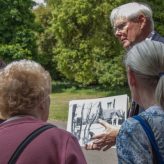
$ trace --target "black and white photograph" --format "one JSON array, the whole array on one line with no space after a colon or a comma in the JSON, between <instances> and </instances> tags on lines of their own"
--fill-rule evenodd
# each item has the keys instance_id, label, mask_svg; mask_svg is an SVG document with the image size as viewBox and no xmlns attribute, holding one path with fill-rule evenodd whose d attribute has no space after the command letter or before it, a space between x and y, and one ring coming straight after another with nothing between
<instances>
[{"instance_id":1,"label":"black and white photograph","mask_svg":"<svg viewBox=\"0 0 164 164\"><path fill-rule=\"evenodd\" d=\"M118 96L106 97L102 98L92 99L77 100L73 100L69 102L69 109L67 127L67 131L71 132L78 140L80 145L83 146L89 142L91 141L92 136L101 132L105 130L103 126L98 123L98 120L101 119L106 121L112 125L117 126L121 126L121 125L126 118L127 114L128 104L128 96L126 95L120 95Z\"/></svg>"}]
</instances>

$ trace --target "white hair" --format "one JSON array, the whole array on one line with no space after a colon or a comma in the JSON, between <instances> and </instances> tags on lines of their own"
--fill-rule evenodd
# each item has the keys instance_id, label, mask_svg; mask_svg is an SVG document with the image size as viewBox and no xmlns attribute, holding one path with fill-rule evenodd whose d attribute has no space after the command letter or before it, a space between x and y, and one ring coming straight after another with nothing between
<instances>
[{"instance_id":1,"label":"white hair","mask_svg":"<svg viewBox=\"0 0 164 164\"><path fill-rule=\"evenodd\" d=\"M136 75L138 75L140 81L144 80L146 80L146 82L144 81L143 82L145 85L145 87L149 87L149 89L154 88L156 101L157 103L158 104L164 108L164 44L160 42L148 40L145 40L141 42L132 47L130 51L127 54L125 58L125 63L126 67L130 67L130 69L134 71ZM161 74L161 73L163 73L162 77Z\"/></svg>"},{"instance_id":2,"label":"white hair","mask_svg":"<svg viewBox=\"0 0 164 164\"><path fill-rule=\"evenodd\" d=\"M118 19L126 19L131 20L138 17L141 13L142 14L150 21L151 25L151 30L154 30L154 22L152 16L153 14L151 8L146 4L136 2L133 2L125 4L113 9L110 16L110 20L113 27L114 26L114 22Z\"/></svg>"}]
</instances>

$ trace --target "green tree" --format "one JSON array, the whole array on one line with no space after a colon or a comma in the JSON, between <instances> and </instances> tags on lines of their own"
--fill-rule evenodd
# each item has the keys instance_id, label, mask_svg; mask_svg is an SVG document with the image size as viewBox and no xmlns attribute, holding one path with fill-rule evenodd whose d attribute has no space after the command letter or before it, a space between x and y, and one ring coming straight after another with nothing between
<instances>
[{"instance_id":1,"label":"green tree","mask_svg":"<svg viewBox=\"0 0 164 164\"><path fill-rule=\"evenodd\" d=\"M85 1L77 0L64 0L55 7L53 11L53 21L52 28L55 34L57 42L56 46L54 49L55 57L53 58L58 60L58 68L61 73L70 80L75 81L84 85L95 84L102 83L100 84L115 85L123 85L125 81L124 71L121 65L121 55L122 57L121 49L118 44L115 38L112 34L112 29L110 25L109 18L109 14L112 8L117 5L114 1L106 0L89 0ZM120 67L119 71L115 70L116 67L110 67L115 60L117 66ZM117 74L117 76L114 75Z\"/></svg>"},{"instance_id":2,"label":"green tree","mask_svg":"<svg viewBox=\"0 0 164 164\"><path fill-rule=\"evenodd\" d=\"M31 0L0 0L0 4L1 8L0 9L1 13L0 18L0 57L4 59L4 60L8 62L12 60L25 58L29 58L31 59L35 58L36 53L35 34L34 30L35 30L34 20L34 16L32 12L32 9L35 3Z\"/></svg>"},{"instance_id":3,"label":"green tree","mask_svg":"<svg viewBox=\"0 0 164 164\"><path fill-rule=\"evenodd\" d=\"M35 21L38 27L37 38L38 57L38 61L50 72L53 79L59 79L60 77L60 73L57 71L56 66L57 65L55 60L53 60L53 54L54 56L53 49L56 45L56 39L54 34L52 30L51 19L52 21L51 6L47 5L48 6L40 5L33 11L35 15Z\"/></svg>"},{"instance_id":4,"label":"green tree","mask_svg":"<svg viewBox=\"0 0 164 164\"><path fill-rule=\"evenodd\" d=\"M41 63L47 63L48 68L56 71L56 68L65 77L69 80L74 81L80 84L86 85L95 84L99 84L111 86L121 86L126 84L126 79L125 70L122 64L122 58L124 54L124 51L122 47L114 36L110 23L109 18L110 13L113 8L125 3L134 1L132 0L75 0L45 0L46 4L47 3L45 15L49 15L48 17L44 16L44 19L40 21L43 27L44 21L49 23L41 29L45 29L38 34L39 38L38 43L40 55L38 56L43 59ZM142 2L149 4L153 10L155 23L155 28L159 33L164 34L163 24L164 16L163 12L164 2L160 0L143 0ZM51 65L53 65L51 69Z\"/></svg>"}]
</instances>

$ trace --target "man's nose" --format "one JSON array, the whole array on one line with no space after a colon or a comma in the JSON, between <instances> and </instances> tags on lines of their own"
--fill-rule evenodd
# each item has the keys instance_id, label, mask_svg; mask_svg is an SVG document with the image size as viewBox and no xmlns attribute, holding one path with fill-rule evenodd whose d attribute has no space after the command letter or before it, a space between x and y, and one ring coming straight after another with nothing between
<instances>
[{"instance_id":1,"label":"man's nose","mask_svg":"<svg viewBox=\"0 0 164 164\"><path fill-rule=\"evenodd\" d=\"M120 38L122 34L123 33L119 30L116 30L114 34L117 38Z\"/></svg>"}]
</instances>

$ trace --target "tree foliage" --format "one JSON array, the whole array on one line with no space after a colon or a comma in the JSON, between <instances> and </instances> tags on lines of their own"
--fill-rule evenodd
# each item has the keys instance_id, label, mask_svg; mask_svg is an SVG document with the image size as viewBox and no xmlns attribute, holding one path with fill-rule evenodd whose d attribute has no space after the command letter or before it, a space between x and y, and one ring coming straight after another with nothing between
<instances>
[{"instance_id":1,"label":"tree foliage","mask_svg":"<svg viewBox=\"0 0 164 164\"><path fill-rule=\"evenodd\" d=\"M36 23L38 27L37 40L38 58L38 60L50 73L53 78L54 79L58 79L60 78L60 74L57 70L56 64L57 66L57 61L53 59L54 53L53 54L53 49L56 45L56 38L54 32L53 34L52 25L52 10L50 6L48 6L40 5L33 11L35 15L35 23Z\"/></svg>"},{"instance_id":2,"label":"tree foliage","mask_svg":"<svg viewBox=\"0 0 164 164\"><path fill-rule=\"evenodd\" d=\"M124 53L122 47L118 43L116 39L113 35L113 32L109 20L109 15L112 9L115 7L128 2L133 2L129 0L86 0L88 1L82 0L66 0L60 1L56 0L47 0L47 3L53 7L52 16L53 14L52 27L53 31L56 38L56 45L53 50L54 54L54 59L57 63L58 70L68 79L80 83L84 85L95 84L100 84L113 86L124 85L126 81L125 71L122 64L122 57ZM161 6L161 1L157 0L144 0L142 1L150 5L154 12L155 28L163 35L163 9Z\"/></svg>"},{"instance_id":3,"label":"tree foliage","mask_svg":"<svg viewBox=\"0 0 164 164\"><path fill-rule=\"evenodd\" d=\"M55 58L58 62L58 68L61 73L70 80L75 81L84 85L95 84L99 83L113 85L117 84L122 85L124 84L124 73L122 68L117 72L118 76L114 77L115 67L110 65L115 61L117 66L121 67L121 57L120 48L115 38L112 33L112 29L110 25L109 18L109 14L115 3L108 0L89 0L85 1L77 0L76 1L70 0L64 0L54 8L53 13L53 24L52 24L57 41L56 47L54 48ZM115 82L113 84L113 78Z\"/></svg>"},{"instance_id":4,"label":"tree foliage","mask_svg":"<svg viewBox=\"0 0 164 164\"><path fill-rule=\"evenodd\" d=\"M57 79L65 78L73 82L84 85L97 84L106 85L112 87L126 85L126 79L125 70L122 63L122 58L124 54L124 50L123 49L114 36L112 28L110 24L109 17L110 13L113 8L125 3L134 1L132 0L55 0L45 0L46 6L43 5L33 8L35 4L33 0L0 0L1 11L0 20L0 57L9 62L13 60L25 58L33 59L41 63L45 68L49 70L54 80ZM164 31L163 27L164 21L164 12L163 14L164 1L158 0L142 0L142 2L148 3L154 12L155 28L160 34L164 35Z\"/></svg>"},{"instance_id":5,"label":"tree foliage","mask_svg":"<svg viewBox=\"0 0 164 164\"><path fill-rule=\"evenodd\" d=\"M34 16L32 12L32 8L34 4L34 2L30 0L0 0L1 11L0 20L0 50L1 54L0 55L4 60L9 61L16 59L25 58L31 58L36 55L35 54L35 47L36 49L35 40L35 34L34 29L35 31L34 22Z\"/></svg>"}]
</instances>

